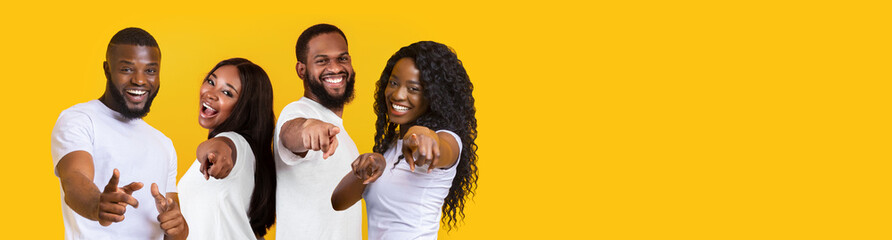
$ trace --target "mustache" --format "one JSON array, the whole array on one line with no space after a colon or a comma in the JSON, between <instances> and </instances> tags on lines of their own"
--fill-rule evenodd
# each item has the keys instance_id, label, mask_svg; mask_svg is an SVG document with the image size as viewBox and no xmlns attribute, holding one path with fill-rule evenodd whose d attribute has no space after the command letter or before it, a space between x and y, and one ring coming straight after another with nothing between
<instances>
[{"instance_id":1,"label":"mustache","mask_svg":"<svg viewBox=\"0 0 892 240\"><path fill-rule=\"evenodd\" d=\"M349 75L351 74L344 70L341 71L337 73L334 73L332 72L320 74L319 77L320 79L324 77L336 75L344 75L348 77L351 76Z\"/></svg>"}]
</instances>

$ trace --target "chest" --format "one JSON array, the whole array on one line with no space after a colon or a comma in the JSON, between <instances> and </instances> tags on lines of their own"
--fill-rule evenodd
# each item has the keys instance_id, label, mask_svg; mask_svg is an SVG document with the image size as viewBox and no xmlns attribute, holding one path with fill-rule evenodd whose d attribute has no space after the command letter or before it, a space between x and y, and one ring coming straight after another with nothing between
<instances>
[{"instance_id":1,"label":"chest","mask_svg":"<svg viewBox=\"0 0 892 240\"><path fill-rule=\"evenodd\" d=\"M159 136L159 132L144 124L116 124L112 122L99 122L94 123L93 143L94 181L99 186L104 186L111 176L113 169L117 169L121 172L120 179L122 185L131 182L143 182L147 187L152 183L157 183L162 192L167 191L167 183L168 175L172 172L176 173L175 164L171 170L170 162L175 162L175 154L166 139Z\"/></svg>"}]
</instances>

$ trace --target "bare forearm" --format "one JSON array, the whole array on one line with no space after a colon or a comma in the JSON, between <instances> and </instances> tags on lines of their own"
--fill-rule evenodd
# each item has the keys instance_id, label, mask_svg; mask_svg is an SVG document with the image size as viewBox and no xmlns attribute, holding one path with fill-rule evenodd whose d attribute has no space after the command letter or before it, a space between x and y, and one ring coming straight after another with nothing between
<instances>
[{"instance_id":1,"label":"bare forearm","mask_svg":"<svg viewBox=\"0 0 892 240\"><path fill-rule=\"evenodd\" d=\"M75 173L70 176L60 177L61 183L65 197L66 204L73 210L80 215L86 218L94 221L98 220L100 192L93 182L84 175Z\"/></svg>"},{"instance_id":2,"label":"bare forearm","mask_svg":"<svg viewBox=\"0 0 892 240\"><path fill-rule=\"evenodd\" d=\"M80 215L88 219L95 221L99 219L99 202L101 193L97 186L93 183L93 178L94 170L92 161L92 157L89 153L82 151L75 151L64 156L59 162L56 167L62 189L65 196L65 203L73 210Z\"/></svg>"},{"instance_id":3,"label":"bare forearm","mask_svg":"<svg viewBox=\"0 0 892 240\"><path fill-rule=\"evenodd\" d=\"M289 150L295 153L303 153L308 151L300 141L299 136L300 131L303 129L303 125L306 120L305 118L295 118L284 123L280 132L280 136L279 137L285 147Z\"/></svg>"},{"instance_id":4,"label":"bare forearm","mask_svg":"<svg viewBox=\"0 0 892 240\"><path fill-rule=\"evenodd\" d=\"M341 181L333 193L331 199L332 207L337 211L345 210L353 205L361 199L366 185L351 172L349 172Z\"/></svg>"},{"instance_id":5,"label":"bare forearm","mask_svg":"<svg viewBox=\"0 0 892 240\"><path fill-rule=\"evenodd\" d=\"M439 160L434 167L437 168L448 168L454 165L458 159L459 149L458 143L456 142L454 137L450 134L446 133L437 133L438 141L438 145L440 152Z\"/></svg>"},{"instance_id":6,"label":"bare forearm","mask_svg":"<svg viewBox=\"0 0 892 240\"><path fill-rule=\"evenodd\" d=\"M222 152L224 146L229 148L227 149L231 152L230 156L232 160L233 164L237 161L237 150L232 140L226 137L214 137L203 142L198 146L197 153L197 158L201 158L203 156L207 156L208 153L213 152Z\"/></svg>"},{"instance_id":7,"label":"bare forearm","mask_svg":"<svg viewBox=\"0 0 892 240\"><path fill-rule=\"evenodd\" d=\"M438 146L439 154L438 159L439 159L433 167L436 168L447 168L453 166L457 160L459 152L459 146L455 139L451 134L443 132L438 133L425 127L417 126L410 128L407 132L407 136L413 134L424 135L436 141Z\"/></svg>"}]
</instances>

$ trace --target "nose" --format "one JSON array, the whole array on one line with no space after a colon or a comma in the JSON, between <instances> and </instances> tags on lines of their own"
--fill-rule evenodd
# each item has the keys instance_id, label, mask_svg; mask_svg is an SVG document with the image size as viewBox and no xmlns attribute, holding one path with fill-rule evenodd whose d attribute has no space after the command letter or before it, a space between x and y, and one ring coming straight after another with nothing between
<instances>
[{"instance_id":1,"label":"nose","mask_svg":"<svg viewBox=\"0 0 892 240\"><path fill-rule=\"evenodd\" d=\"M337 62L333 62L335 63L329 64L326 68L327 71L337 74L343 71L345 71L345 67L341 64Z\"/></svg>"},{"instance_id":2,"label":"nose","mask_svg":"<svg viewBox=\"0 0 892 240\"><path fill-rule=\"evenodd\" d=\"M204 93L203 94L202 99L204 99L210 101L215 101L219 98L218 97L213 91L209 91Z\"/></svg>"},{"instance_id":3,"label":"nose","mask_svg":"<svg viewBox=\"0 0 892 240\"><path fill-rule=\"evenodd\" d=\"M407 99L407 89L404 87L400 87L393 93L392 98L394 102L398 101L402 101Z\"/></svg>"},{"instance_id":4,"label":"nose","mask_svg":"<svg viewBox=\"0 0 892 240\"><path fill-rule=\"evenodd\" d=\"M147 77L145 73L138 73L132 78L131 79L131 83L138 86L142 86L145 85L148 79L148 75Z\"/></svg>"}]
</instances>

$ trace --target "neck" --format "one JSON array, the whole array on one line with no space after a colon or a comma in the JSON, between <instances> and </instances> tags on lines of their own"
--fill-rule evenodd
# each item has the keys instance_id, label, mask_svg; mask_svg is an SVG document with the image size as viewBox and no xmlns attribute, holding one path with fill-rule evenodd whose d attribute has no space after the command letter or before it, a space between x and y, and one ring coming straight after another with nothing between
<instances>
[{"instance_id":1,"label":"neck","mask_svg":"<svg viewBox=\"0 0 892 240\"><path fill-rule=\"evenodd\" d=\"M98 100L104 104L105 106L114 111L120 113L122 109L118 108L121 106L114 104L115 101L111 95L110 95L107 90Z\"/></svg>"}]
</instances>

